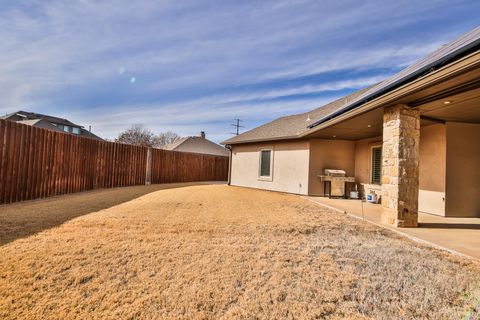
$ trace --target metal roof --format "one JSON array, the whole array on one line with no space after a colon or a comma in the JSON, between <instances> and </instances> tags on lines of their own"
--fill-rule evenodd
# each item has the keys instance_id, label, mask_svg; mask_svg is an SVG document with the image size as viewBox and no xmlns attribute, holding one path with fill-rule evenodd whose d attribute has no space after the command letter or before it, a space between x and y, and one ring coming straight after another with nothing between
<instances>
[{"instance_id":1,"label":"metal roof","mask_svg":"<svg viewBox=\"0 0 480 320\"><path fill-rule=\"evenodd\" d=\"M412 81L417 78L427 74L477 49L480 45L480 27L478 27L465 34L453 41L445 45L396 74L379 83L378 85L374 86L363 94L337 110L317 120L307 127L312 128L324 122L334 118L346 112L356 108L365 103L385 94L390 91Z\"/></svg>"}]
</instances>

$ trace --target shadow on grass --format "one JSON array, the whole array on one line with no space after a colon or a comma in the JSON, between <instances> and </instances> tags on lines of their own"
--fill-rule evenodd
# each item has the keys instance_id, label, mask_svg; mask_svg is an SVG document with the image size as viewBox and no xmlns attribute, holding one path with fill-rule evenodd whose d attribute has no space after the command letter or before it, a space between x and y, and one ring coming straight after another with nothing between
<instances>
[{"instance_id":1,"label":"shadow on grass","mask_svg":"<svg viewBox=\"0 0 480 320\"><path fill-rule=\"evenodd\" d=\"M480 224L471 224L467 223L463 224L459 223L419 223L419 227L421 228L440 229L454 229L475 230L480 230Z\"/></svg>"},{"instance_id":2,"label":"shadow on grass","mask_svg":"<svg viewBox=\"0 0 480 320\"><path fill-rule=\"evenodd\" d=\"M159 190L185 187L195 185L208 184L210 183L180 183L176 184L168 184L141 186L127 187L111 189L105 189L65 195L44 199L35 200L0 206L0 246L4 245L17 239L27 237L62 224L72 219L118 205Z\"/></svg>"}]
</instances>

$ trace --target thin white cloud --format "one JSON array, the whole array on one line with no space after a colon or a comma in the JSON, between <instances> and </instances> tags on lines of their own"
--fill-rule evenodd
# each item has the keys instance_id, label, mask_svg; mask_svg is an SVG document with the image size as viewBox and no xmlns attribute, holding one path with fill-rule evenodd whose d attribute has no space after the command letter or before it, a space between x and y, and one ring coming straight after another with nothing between
<instances>
[{"instance_id":1,"label":"thin white cloud","mask_svg":"<svg viewBox=\"0 0 480 320\"><path fill-rule=\"evenodd\" d=\"M205 132L208 128L212 138L218 141L228 138L229 121L234 118L239 117L245 120L249 129L263 121L271 120L282 115L302 112L319 107L340 96L339 92L327 98L316 98L313 103L311 98L299 98L292 101L272 100L270 99L294 95L310 93L333 92L348 89L352 90L372 85L385 77L377 76L335 82L313 86L313 85L304 86L282 90L266 90L247 95L219 95L211 96L201 99L165 104L154 103L145 105L127 105L120 107L106 106L95 110L95 118L85 117L83 112L71 115L78 121L92 125L97 133L104 137L113 138L123 129L129 127L132 123L132 119L147 126L156 132L171 130L175 131L182 135L194 135L201 127Z\"/></svg>"},{"instance_id":2,"label":"thin white cloud","mask_svg":"<svg viewBox=\"0 0 480 320\"><path fill-rule=\"evenodd\" d=\"M328 60L320 59L312 59L309 64L302 63L302 60L295 61L290 67L282 71L264 75L264 79L292 78L311 75L338 70L360 69L363 70L370 68L402 68L407 66L419 58L439 48L444 42L438 40L431 43L411 44L399 47L364 48L364 49L352 51L348 50L332 55Z\"/></svg>"},{"instance_id":3,"label":"thin white cloud","mask_svg":"<svg viewBox=\"0 0 480 320\"><path fill-rule=\"evenodd\" d=\"M347 89L357 89L372 85L386 79L387 75L378 75L380 76L365 77L341 81L336 81L313 85L305 85L281 89L268 90L259 92L249 93L241 95L237 95L229 97L225 97L225 102L233 102L257 100L265 100L298 95L315 94L331 91L337 91Z\"/></svg>"},{"instance_id":4,"label":"thin white cloud","mask_svg":"<svg viewBox=\"0 0 480 320\"><path fill-rule=\"evenodd\" d=\"M247 127L251 128L261 122L273 119L284 114L296 113L311 109L312 105L310 100L267 102L255 104L240 103L233 106L219 105L211 105L200 103L194 103L183 105L171 105L165 106L156 104L139 106L137 105L127 106L123 109L112 112L95 111L95 117L89 117L81 113L77 114L71 113L72 118L77 122L93 126L93 131L103 137L114 138L121 130L129 127L134 123L141 123L157 132L171 130L183 135L193 135L202 129L210 133L214 137L219 137L216 142L229 137L230 122L234 118L239 117L244 120ZM316 100L319 106L329 102L332 98Z\"/></svg>"}]
</instances>

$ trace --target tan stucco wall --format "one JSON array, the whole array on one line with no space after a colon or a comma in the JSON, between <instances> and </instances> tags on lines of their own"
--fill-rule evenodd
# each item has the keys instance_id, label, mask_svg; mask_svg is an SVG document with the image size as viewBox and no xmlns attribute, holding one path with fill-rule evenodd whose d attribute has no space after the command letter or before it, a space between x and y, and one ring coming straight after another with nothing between
<instances>
[{"instance_id":1,"label":"tan stucco wall","mask_svg":"<svg viewBox=\"0 0 480 320\"><path fill-rule=\"evenodd\" d=\"M448 122L446 127L447 137L447 157L446 170L447 174L446 181L446 210L447 216L458 217L480 217L480 125L476 124L454 123Z\"/></svg>"},{"instance_id":2,"label":"tan stucco wall","mask_svg":"<svg viewBox=\"0 0 480 320\"><path fill-rule=\"evenodd\" d=\"M303 194L308 194L309 162L309 141L295 141L293 142L281 142L241 145L236 145L232 146L231 185L240 186L292 193ZM266 181L259 178L259 152L261 148L273 148L273 172L272 181Z\"/></svg>"},{"instance_id":3,"label":"tan stucco wall","mask_svg":"<svg viewBox=\"0 0 480 320\"><path fill-rule=\"evenodd\" d=\"M419 183L420 189L435 191L445 192L446 156L446 126L443 124L437 124L424 127L421 128L420 137L420 179Z\"/></svg>"},{"instance_id":4,"label":"tan stucco wall","mask_svg":"<svg viewBox=\"0 0 480 320\"><path fill-rule=\"evenodd\" d=\"M458 217L480 217L480 125L476 124L454 123L449 122L445 124L438 124L422 127L420 131L419 211L439 215ZM355 175L359 183L370 183L370 152L372 146L377 145L381 137L357 141L355 145Z\"/></svg>"},{"instance_id":5,"label":"tan stucco wall","mask_svg":"<svg viewBox=\"0 0 480 320\"><path fill-rule=\"evenodd\" d=\"M316 175L323 174L325 168L338 169L346 170L348 176L353 176L355 171L355 142L352 141L335 140L312 139L310 142L310 165L309 194L311 195L324 196L324 184Z\"/></svg>"},{"instance_id":6,"label":"tan stucco wall","mask_svg":"<svg viewBox=\"0 0 480 320\"><path fill-rule=\"evenodd\" d=\"M442 123L433 125L422 127L420 133L420 155L419 178L419 211L444 216L445 214L445 198L446 176L446 126Z\"/></svg>"},{"instance_id":7,"label":"tan stucco wall","mask_svg":"<svg viewBox=\"0 0 480 320\"><path fill-rule=\"evenodd\" d=\"M446 132L445 125L440 124L422 127L420 131L420 163L419 184L420 188L419 193L419 211L440 215L445 215L445 201L446 153ZM375 146L381 146L382 136L373 138L356 141L355 146L355 176L359 184L370 184L370 174L371 166L370 162L371 152L371 148ZM362 192L364 188L360 188Z\"/></svg>"}]
</instances>

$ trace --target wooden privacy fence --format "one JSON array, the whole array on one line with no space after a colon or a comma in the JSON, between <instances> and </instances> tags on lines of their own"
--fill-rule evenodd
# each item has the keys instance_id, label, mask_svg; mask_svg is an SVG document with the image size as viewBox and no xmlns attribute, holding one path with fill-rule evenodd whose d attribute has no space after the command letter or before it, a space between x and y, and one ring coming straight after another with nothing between
<instances>
[{"instance_id":1,"label":"wooden privacy fence","mask_svg":"<svg viewBox=\"0 0 480 320\"><path fill-rule=\"evenodd\" d=\"M152 159L151 182L156 184L178 182L209 181L226 181L228 177L228 172L229 158L224 156L218 156L180 152L176 152L158 149L151 149L152 155Z\"/></svg>"},{"instance_id":2,"label":"wooden privacy fence","mask_svg":"<svg viewBox=\"0 0 480 320\"><path fill-rule=\"evenodd\" d=\"M0 119L0 204L96 189L141 185L152 183L192 182L203 181L226 181L228 174L228 157L197 154L162 150L103 141L47 130Z\"/></svg>"}]
</instances>

